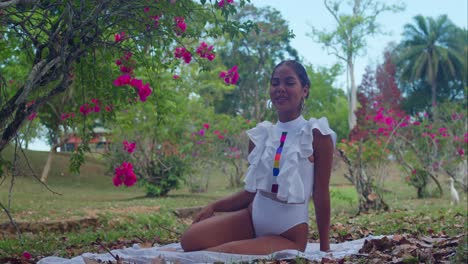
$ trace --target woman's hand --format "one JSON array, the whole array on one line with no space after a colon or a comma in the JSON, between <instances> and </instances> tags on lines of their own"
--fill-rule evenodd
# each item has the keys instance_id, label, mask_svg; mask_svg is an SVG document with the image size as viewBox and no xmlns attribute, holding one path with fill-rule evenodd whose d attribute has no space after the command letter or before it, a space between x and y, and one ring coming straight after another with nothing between
<instances>
[{"instance_id":1,"label":"woman's hand","mask_svg":"<svg viewBox=\"0 0 468 264\"><path fill-rule=\"evenodd\" d=\"M210 205L205 206L197 215L194 219L192 223L193 224L208 218L212 217L214 214L214 209L212 204L208 204Z\"/></svg>"}]
</instances>

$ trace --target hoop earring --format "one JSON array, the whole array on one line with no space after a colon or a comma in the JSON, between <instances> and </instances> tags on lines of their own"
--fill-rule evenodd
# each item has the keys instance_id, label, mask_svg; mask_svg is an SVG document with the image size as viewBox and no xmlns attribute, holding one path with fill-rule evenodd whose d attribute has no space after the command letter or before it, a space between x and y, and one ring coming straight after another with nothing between
<instances>
[{"instance_id":1,"label":"hoop earring","mask_svg":"<svg viewBox=\"0 0 468 264\"><path fill-rule=\"evenodd\" d=\"M267 109L271 110L273 108L272 101L269 99L267 102Z\"/></svg>"}]
</instances>

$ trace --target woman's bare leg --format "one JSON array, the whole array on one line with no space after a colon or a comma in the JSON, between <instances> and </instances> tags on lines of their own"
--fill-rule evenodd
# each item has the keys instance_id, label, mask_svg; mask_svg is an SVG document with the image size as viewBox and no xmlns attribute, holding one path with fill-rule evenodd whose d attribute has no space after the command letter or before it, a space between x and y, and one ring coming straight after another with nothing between
<instances>
[{"instance_id":1,"label":"woman's bare leg","mask_svg":"<svg viewBox=\"0 0 468 264\"><path fill-rule=\"evenodd\" d=\"M291 249L302 251L304 251L307 243L308 225L304 223L295 226L280 235L274 235L228 242L223 244L206 249L206 250L220 252L240 254L263 255L267 255L280 250Z\"/></svg>"},{"instance_id":2,"label":"woman's bare leg","mask_svg":"<svg viewBox=\"0 0 468 264\"><path fill-rule=\"evenodd\" d=\"M192 251L203 250L223 244L234 241L250 239L254 238L254 231L251 218L251 214L247 208L238 211L225 213L211 217L196 223L191 226L186 230L181 239L181 245L185 252Z\"/></svg>"}]
</instances>

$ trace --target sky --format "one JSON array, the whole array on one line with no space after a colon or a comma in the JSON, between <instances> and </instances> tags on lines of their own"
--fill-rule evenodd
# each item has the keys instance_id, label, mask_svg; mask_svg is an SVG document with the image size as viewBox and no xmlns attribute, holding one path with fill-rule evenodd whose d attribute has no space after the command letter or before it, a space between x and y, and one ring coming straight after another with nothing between
<instances>
[{"instance_id":1,"label":"sky","mask_svg":"<svg viewBox=\"0 0 468 264\"><path fill-rule=\"evenodd\" d=\"M383 51L391 41L398 43L402 38L403 29L405 24L414 24L414 16L419 15L436 18L441 15L446 14L453 23L462 28L467 28L468 0L378 0L389 5L393 4L402 3L406 6L404 11L397 13L388 12L380 14L377 18L377 23L381 25L382 29L386 34L367 38L368 47L362 56L357 58L355 63L356 83L359 84L364 71L367 66L375 66L382 61ZM312 27L322 30L324 29L328 31L336 28L336 24L333 18L326 8L322 0L251 0L251 3L259 7L270 6L280 11L283 17L288 23L295 36L291 42L292 46L298 50L299 55L304 63L309 63L315 66L330 66L340 61L334 55L330 55L320 44L315 42L311 37L306 35L312 31ZM345 73L337 84L345 88ZM348 0L342 2L348 2Z\"/></svg>"},{"instance_id":2,"label":"sky","mask_svg":"<svg viewBox=\"0 0 468 264\"><path fill-rule=\"evenodd\" d=\"M446 14L453 23L462 28L467 28L468 0L379 0L388 4L403 3L406 7L404 11L395 14L390 12L384 13L378 16L377 21L381 26L383 31L388 34L368 38L367 41L368 46L364 54L356 59L355 67L356 77L356 83L359 84L365 68L368 66L375 66L382 61L382 55L385 48L392 41L398 43L401 39L404 25L410 23L414 22L413 17L417 15L421 15L435 18L441 15ZM328 54L326 50L319 44L314 42L311 37L306 35L311 32L312 26L318 29L332 30L336 27L334 20L325 7L322 0L251 0L251 3L259 7L270 6L280 11L283 17L288 23L295 36L291 43L293 47L297 50L303 62L309 64L327 67L339 62L337 58ZM29 148L35 150L49 150L49 147L41 140L36 140L30 144ZM336 85L345 88L345 74L338 79Z\"/></svg>"}]
</instances>

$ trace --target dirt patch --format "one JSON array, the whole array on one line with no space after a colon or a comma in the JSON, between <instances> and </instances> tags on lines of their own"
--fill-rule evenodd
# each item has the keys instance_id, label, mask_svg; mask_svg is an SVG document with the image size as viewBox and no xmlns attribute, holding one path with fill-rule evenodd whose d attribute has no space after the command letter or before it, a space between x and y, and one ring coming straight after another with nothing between
<instances>
[{"instance_id":1,"label":"dirt patch","mask_svg":"<svg viewBox=\"0 0 468 264\"><path fill-rule=\"evenodd\" d=\"M113 214L119 214L140 213L154 213L159 211L160 210L160 206L134 206L130 207L120 207L116 208L96 209L92 209L84 208L83 211L86 215L86 217L96 217L100 214L104 214L108 213Z\"/></svg>"},{"instance_id":2,"label":"dirt patch","mask_svg":"<svg viewBox=\"0 0 468 264\"><path fill-rule=\"evenodd\" d=\"M91 228L95 228L98 224L98 218L82 218L84 219L69 220L59 221L37 222L15 222L16 228L12 223L8 222L0 224L0 237L4 239L9 238L15 237L17 234L17 230L16 227L24 234L30 233L35 234L43 232L61 232L61 233L73 231L77 231L81 229Z\"/></svg>"}]
</instances>

